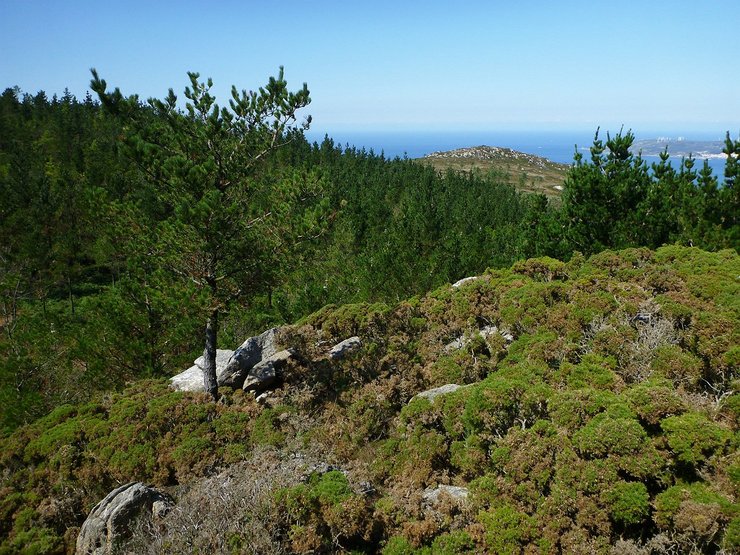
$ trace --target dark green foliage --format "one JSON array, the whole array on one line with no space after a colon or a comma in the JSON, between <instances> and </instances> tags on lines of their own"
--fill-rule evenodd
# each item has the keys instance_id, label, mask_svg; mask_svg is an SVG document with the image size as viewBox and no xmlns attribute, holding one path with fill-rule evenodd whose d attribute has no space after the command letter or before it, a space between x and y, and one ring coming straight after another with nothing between
<instances>
[{"instance_id":1,"label":"dark green foliage","mask_svg":"<svg viewBox=\"0 0 740 555\"><path fill-rule=\"evenodd\" d=\"M662 154L660 162L649 168L639 154L635 155L630 149L635 137L629 130L626 134L621 131L612 137L608 133L606 142L600 139L598 129L590 152L590 160L584 160L582 153L576 153L574 166L569 173L565 183L561 216L570 248L587 253L595 253L607 248L620 248L642 245L654 248L669 243L678 241L713 249L727 247L738 248L738 199L736 183L738 141L732 141L728 133L724 151L728 154L724 185L720 185L706 162L701 170L696 172L693 158L683 159L678 170L669 165L667 151Z\"/></svg>"}]
</instances>

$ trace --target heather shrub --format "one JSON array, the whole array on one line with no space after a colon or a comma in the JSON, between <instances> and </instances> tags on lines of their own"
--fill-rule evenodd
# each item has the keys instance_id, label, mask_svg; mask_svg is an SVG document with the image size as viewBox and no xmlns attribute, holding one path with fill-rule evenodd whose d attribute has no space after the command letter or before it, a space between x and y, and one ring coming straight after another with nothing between
<instances>
[{"instance_id":1,"label":"heather shrub","mask_svg":"<svg viewBox=\"0 0 740 555\"><path fill-rule=\"evenodd\" d=\"M643 483L637 482L629 482L619 481L611 486L611 488L604 492L603 498L608 507L611 518L616 522L625 526L635 525L639 525L649 516L650 508L650 501L647 489Z\"/></svg>"},{"instance_id":2,"label":"heather shrub","mask_svg":"<svg viewBox=\"0 0 740 555\"><path fill-rule=\"evenodd\" d=\"M715 552L721 544L733 548L736 543L736 528L727 525L740 509L737 504L733 504L724 496L712 490L707 484L700 482L676 484L655 497L655 521L660 528L670 532L676 539L678 544L686 551L691 545L696 549Z\"/></svg>"},{"instance_id":3,"label":"heather shrub","mask_svg":"<svg viewBox=\"0 0 740 555\"><path fill-rule=\"evenodd\" d=\"M614 393L591 388L574 389L567 389L557 392L548 400L548 410L553 422L559 426L570 431L575 431L583 426L592 418L617 402L617 397Z\"/></svg>"},{"instance_id":4,"label":"heather shrub","mask_svg":"<svg viewBox=\"0 0 740 555\"><path fill-rule=\"evenodd\" d=\"M638 416L643 424L647 426L655 426L665 418L678 415L685 411L685 403L671 386L670 382L663 380L655 379L635 385L623 393L622 397L626 400L628 405Z\"/></svg>"},{"instance_id":5,"label":"heather shrub","mask_svg":"<svg viewBox=\"0 0 740 555\"><path fill-rule=\"evenodd\" d=\"M523 547L534 538L534 523L532 518L508 505L503 506L479 513L477 519L483 526L483 534L486 547L489 552L503 554L515 554L520 553Z\"/></svg>"},{"instance_id":6,"label":"heather shrub","mask_svg":"<svg viewBox=\"0 0 740 555\"><path fill-rule=\"evenodd\" d=\"M704 415L692 411L683 415L666 418L661 422L661 426L666 436L667 442L679 462L694 467L702 463L716 453L721 453L728 444L732 436L731 432L723 427L707 419Z\"/></svg>"},{"instance_id":7,"label":"heather shrub","mask_svg":"<svg viewBox=\"0 0 740 555\"><path fill-rule=\"evenodd\" d=\"M276 494L277 509L285 515L281 518L286 524L290 523L288 534L295 552L303 552L307 549L333 550L339 547L361 546L370 539L372 528L370 521L371 513L370 506L366 500L352 492L346 477L339 471L330 471L323 474L312 474L306 483L280 490Z\"/></svg>"},{"instance_id":8,"label":"heather shrub","mask_svg":"<svg viewBox=\"0 0 740 555\"><path fill-rule=\"evenodd\" d=\"M563 376L566 383L569 389L578 389L588 387L605 390L612 390L617 382L617 378L614 372L616 366L616 362L612 357L606 358L593 353L588 353L582 357L578 364L564 363L559 367L559 374Z\"/></svg>"},{"instance_id":9,"label":"heather shrub","mask_svg":"<svg viewBox=\"0 0 740 555\"><path fill-rule=\"evenodd\" d=\"M670 380L677 386L682 385L688 388L692 389L696 387L702 377L703 365L702 361L692 353L682 349L677 345L661 345L655 350L651 365L652 372L658 376L666 378Z\"/></svg>"},{"instance_id":10,"label":"heather shrub","mask_svg":"<svg viewBox=\"0 0 740 555\"><path fill-rule=\"evenodd\" d=\"M462 555L474 552L476 546L474 541L470 534L465 531L456 531L443 534L435 538L431 546L431 551L432 555Z\"/></svg>"}]
</instances>

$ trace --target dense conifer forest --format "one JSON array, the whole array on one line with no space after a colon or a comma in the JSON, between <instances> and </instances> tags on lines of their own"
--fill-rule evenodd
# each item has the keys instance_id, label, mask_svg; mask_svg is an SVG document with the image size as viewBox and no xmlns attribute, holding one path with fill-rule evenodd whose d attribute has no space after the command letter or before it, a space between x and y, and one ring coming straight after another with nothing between
<instances>
[{"instance_id":1,"label":"dense conifer forest","mask_svg":"<svg viewBox=\"0 0 740 555\"><path fill-rule=\"evenodd\" d=\"M440 172L418 163L324 141L310 144L294 111L308 103L307 92L286 93L282 75L268 83L263 96L243 96L243 113L214 110L208 84L192 73L184 112L170 98L150 104L115 96L94 76L97 98L55 97L7 89L0 98L0 553L73 553L77 532L92 506L118 485L139 480L170 490L180 509L130 538L130 552L323 553L730 553L740 549L737 371L740 315L739 141L726 134L727 165L722 181L690 157L672 166L666 153L652 166L630 151L633 134L596 135L588 156L576 155L559 203L515 189L501 172ZM166 382L202 353L205 322L217 328L219 348L233 347L270 327L280 326L281 341L301 354L266 405L238 389L220 388L216 404L203 394L171 391ZM197 534L189 524L216 479L231 468L247 474L233 485L250 502L208 500L210 522ZM363 347L347 359L330 363L317 346L359 336ZM422 495L440 485L465 489L464 503L445 493L437 506ZM462 387L431 399L416 394L448 383ZM249 491L253 473L268 475L266 490ZM456 288L449 285L467 276L480 276Z\"/></svg>"}]
</instances>

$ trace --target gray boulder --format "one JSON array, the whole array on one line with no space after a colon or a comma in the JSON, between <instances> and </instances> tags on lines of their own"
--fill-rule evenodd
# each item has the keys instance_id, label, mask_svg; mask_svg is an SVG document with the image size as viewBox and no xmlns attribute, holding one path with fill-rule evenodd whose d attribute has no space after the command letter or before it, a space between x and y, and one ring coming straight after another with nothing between
<instances>
[{"instance_id":1,"label":"gray boulder","mask_svg":"<svg viewBox=\"0 0 740 555\"><path fill-rule=\"evenodd\" d=\"M469 490L467 488L447 485L440 485L435 488L427 488L422 495L422 499L427 506L433 506L438 504L442 496L448 496L455 502L459 504L465 502L469 494Z\"/></svg>"},{"instance_id":2,"label":"gray boulder","mask_svg":"<svg viewBox=\"0 0 740 555\"><path fill-rule=\"evenodd\" d=\"M329 352L329 358L333 360L338 360L343 358L352 352L360 348L362 344L361 340L358 336L353 336L333 346Z\"/></svg>"},{"instance_id":3,"label":"gray boulder","mask_svg":"<svg viewBox=\"0 0 740 555\"><path fill-rule=\"evenodd\" d=\"M463 278L452 284L452 288L457 288L461 287L461 286L476 280L479 279L479 276L472 276L464 278Z\"/></svg>"},{"instance_id":4,"label":"gray boulder","mask_svg":"<svg viewBox=\"0 0 740 555\"><path fill-rule=\"evenodd\" d=\"M131 482L112 491L94 507L83 524L77 539L75 555L108 555L118 552L120 546L131 534L131 527L138 518L151 518L154 504L157 512L161 514L174 504L172 500L164 494L139 482Z\"/></svg>"},{"instance_id":5,"label":"gray boulder","mask_svg":"<svg viewBox=\"0 0 740 555\"><path fill-rule=\"evenodd\" d=\"M204 391L204 382L203 373L204 357L202 356L194 361L194 365L183 372L170 378L170 386L177 390L186 391ZM229 361L234 353L232 350L222 350L218 349L216 355L216 363L217 379L220 384L222 375Z\"/></svg>"},{"instance_id":6,"label":"gray boulder","mask_svg":"<svg viewBox=\"0 0 740 555\"><path fill-rule=\"evenodd\" d=\"M248 375L255 365L266 359L268 359L277 353L276 339L278 328L271 328L259 335L249 338L239 347L234 352L220 376L218 380L219 385L223 385L230 386L235 388L242 387Z\"/></svg>"},{"instance_id":7,"label":"gray boulder","mask_svg":"<svg viewBox=\"0 0 740 555\"><path fill-rule=\"evenodd\" d=\"M257 396L274 386L281 379L281 371L285 366L290 358L295 354L293 350L287 349L274 354L267 358L262 360L250 369L243 383L243 389L246 391L252 391Z\"/></svg>"},{"instance_id":8,"label":"gray boulder","mask_svg":"<svg viewBox=\"0 0 740 555\"><path fill-rule=\"evenodd\" d=\"M431 401L433 401L436 397L454 392L464 386L456 384L447 384L442 386L425 391L417 394L413 398L425 398Z\"/></svg>"}]
</instances>

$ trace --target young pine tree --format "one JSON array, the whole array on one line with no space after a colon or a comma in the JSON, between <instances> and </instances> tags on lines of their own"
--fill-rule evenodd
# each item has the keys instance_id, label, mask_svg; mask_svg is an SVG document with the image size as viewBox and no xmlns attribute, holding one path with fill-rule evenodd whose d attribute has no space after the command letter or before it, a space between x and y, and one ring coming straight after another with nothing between
<instances>
[{"instance_id":1,"label":"young pine tree","mask_svg":"<svg viewBox=\"0 0 740 555\"><path fill-rule=\"evenodd\" d=\"M289 91L281 68L278 76L257 91L239 91L233 86L229 107L220 107L211 93L212 81L200 82L198 73L189 73L190 86L185 88L185 110L178 107L178 98L171 89L165 99L150 99L143 108L137 96L124 97L118 89L108 93L105 81L92 69L91 88L97 93L104 107L125 121L127 149L140 166L159 201L166 206L167 217L147 231L157 238L151 253L171 273L193 284L207 299L205 313L204 383L206 391L216 400L217 396L215 358L220 315L237 300L247 298L273 277L281 248L296 231L291 212L305 190L305 179L301 176L276 181L265 178L263 162L294 133L299 133L309 125L310 117L298 124L296 113L311 102L307 85L296 92Z\"/></svg>"}]
</instances>

